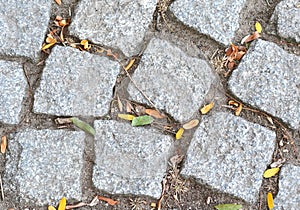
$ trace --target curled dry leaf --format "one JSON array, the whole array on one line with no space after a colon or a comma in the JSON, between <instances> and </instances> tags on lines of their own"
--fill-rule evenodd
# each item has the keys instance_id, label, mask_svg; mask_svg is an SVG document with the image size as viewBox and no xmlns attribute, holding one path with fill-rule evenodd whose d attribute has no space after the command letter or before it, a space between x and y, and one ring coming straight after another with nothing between
<instances>
[{"instance_id":1,"label":"curled dry leaf","mask_svg":"<svg viewBox=\"0 0 300 210\"><path fill-rule=\"evenodd\" d=\"M279 172L280 168L276 167L276 168L267 169L264 173L263 176L265 178L269 178L275 175Z\"/></svg>"},{"instance_id":2,"label":"curled dry leaf","mask_svg":"<svg viewBox=\"0 0 300 210\"><path fill-rule=\"evenodd\" d=\"M199 120L198 119L194 119L188 122L183 125L183 128L187 130L190 129L194 128L195 127L199 124Z\"/></svg>"},{"instance_id":3,"label":"curled dry leaf","mask_svg":"<svg viewBox=\"0 0 300 210\"><path fill-rule=\"evenodd\" d=\"M260 36L259 32L255 31L252 35L248 35L243 38L241 42L241 44L247 43L252 41L260 37Z\"/></svg>"},{"instance_id":4,"label":"curled dry leaf","mask_svg":"<svg viewBox=\"0 0 300 210\"><path fill-rule=\"evenodd\" d=\"M239 116L241 112L243 107L241 103L240 103L236 110L235 111L235 115L238 116Z\"/></svg>"},{"instance_id":5,"label":"curled dry leaf","mask_svg":"<svg viewBox=\"0 0 300 210\"><path fill-rule=\"evenodd\" d=\"M43 43L42 50L44 50L48 49L57 43L55 41L54 43L44 44Z\"/></svg>"},{"instance_id":6,"label":"curled dry leaf","mask_svg":"<svg viewBox=\"0 0 300 210\"><path fill-rule=\"evenodd\" d=\"M136 117L134 115L128 114L118 114L118 117L125 120L131 121Z\"/></svg>"},{"instance_id":7,"label":"curled dry leaf","mask_svg":"<svg viewBox=\"0 0 300 210\"><path fill-rule=\"evenodd\" d=\"M152 109L145 109L144 112L149 115L156 118L160 119L165 118L165 115L162 114L156 110Z\"/></svg>"},{"instance_id":8,"label":"curled dry leaf","mask_svg":"<svg viewBox=\"0 0 300 210\"><path fill-rule=\"evenodd\" d=\"M182 136L184 132L184 128L179 128L179 129L176 133L176 134L175 138L176 136L176 140L179 140Z\"/></svg>"},{"instance_id":9,"label":"curled dry leaf","mask_svg":"<svg viewBox=\"0 0 300 210\"><path fill-rule=\"evenodd\" d=\"M240 106L239 105L239 103L237 103L237 102L233 100L229 100L228 103L228 105L232 105L236 107Z\"/></svg>"},{"instance_id":10,"label":"curled dry leaf","mask_svg":"<svg viewBox=\"0 0 300 210\"><path fill-rule=\"evenodd\" d=\"M6 151L7 144L7 140L6 136L2 136L1 139L1 152L3 155Z\"/></svg>"},{"instance_id":11,"label":"curled dry leaf","mask_svg":"<svg viewBox=\"0 0 300 210\"><path fill-rule=\"evenodd\" d=\"M98 199L106 202L110 205L115 205L119 202L112 199L100 196L98 196Z\"/></svg>"},{"instance_id":12,"label":"curled dry leaf","mask_svg":"<svg viewBox=\"0 0 300 210\"><path fill-rule=\"evenodd\" d=\"M130 60L128 64L123 68L127 71L133 66L133 65L135 61L134 57L133 59Z\"/></svg>"},{"instance_id":13,"label":"curled dry leaf","mask_svg":"<svg viewBox=\"0 0 300 210\"><path fill-rule=\"evenodd\" d=\"M206 104L203 108L202 107L200 111L201 113L202 114L207 114L214 106L214 102L209 103L207 106Z\"/></svg>"},{"instance_id":14,"label":"curled dry leaf","mask_svg":"<svg viewBox=\"0 0 300 210\"><path fill-rule=\"evenodd\" d=\"M273 196L271 192L268 192L267 195L267 203L269 210L272 210L274 207L274 203Z\"/></svg>"}]
</instances>

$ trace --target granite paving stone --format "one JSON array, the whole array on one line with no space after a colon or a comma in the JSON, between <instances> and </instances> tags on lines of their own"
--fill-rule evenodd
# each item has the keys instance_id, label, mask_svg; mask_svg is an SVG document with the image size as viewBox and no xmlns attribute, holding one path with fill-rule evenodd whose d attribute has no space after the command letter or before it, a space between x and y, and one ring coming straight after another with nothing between
<instances>
[{"instance_id":1,"label":"granite paving stone","mask_svg":"<svg viewBox=\"0 0 300 210\"><path fill-rule=\"evenodd\" d=\"M166 41L155 38L150 41L150 42L144 53L141 61L133 76L133 80L137 83L139 88L151 99L158 108L166 110L170 114L177 120L181 121L189 119L198 109L204 102L204 98L215 79L215 77L210 66L204 60L190 56L177 47ZM131 82L128 87L128 89L130 96L133 100L144 103L149 103L135 87Z\"/></svg>"},{"instance_id":2,"label":"granite paving stone","mask_svg":"<svg viewBox=\"0 0 300 210\"><path fill-rule=\"evenodd\" d=\"M300 42L300 9L299 4L300 4L298 0L283 0L277 5L273 14L272 19L277 21L277 31L280 36L288 39L291 38L295 39L298 42Z\"/></svg>"},{"instance_id":3,"label":"granite paving stone","mask_svg":"<svg viewBox=\"0 0 300 210\"><path fill-rule=\"evenodd\" d=\"M70 33L79 37L82 39L90 39L91 41L122 50L125 55L130 56L138 53L143 49L142 44L145 33L152 21L152 17L156 7L156 0L140 0L132 1L126 0L108 1L86 0L81 0L75 12L75 16L70 27Z\"/></svg>"},{"instance_id":4,"label":"granite paving stone","mask_svg":"<svg viewBox=\"0 0 300 210\"><path fill-rule=\"evenodd\" d=\"M31 0L30 2L21 0L11 0L9 1L1 0L1 6L0 10L1 14L0 21L0 53L3 54L15 56L25 56L30 58L33 60L37 60L39 55L48 25L50 15L51 5L51 1L47 0Z\"/></svg>"},{"instance_id":5,"label":"granite paving stone","mask_svg":"<svg viewBox=\"0 0 300 210\"><path fill-rule=\"evenodd\" d=\"M211 116L206 116L200 124L193 137L187 152L187 157L181 173L184 176L191 176L200 182L207 184L219 190L242 198L250 203L254 203L258 197L259 190L262 180L262 175L268 164L271 160L275 142L275 133L257 124L252 123L228 113L219 112Z\"/></svg>"},{"instance_id":6,"label":"granite paving stone","mask_svg":"<svg viewBox=\"0 0 300 210\"><path fill-rule=\"evenodd\" d=\"M246 0L216 0L212 1L198 0L183 0L179 1L175 1L171 6L170 9L174 14L177 18L185 24L194 28L200 32L207 35L211 37L217 41L222 43L226 45L230 44L234 36L235 32L239 27L239 14L245 4ZM235 11L233 12L227 12L229 11Z\"/></svg>"},{"instance_id":7,"label":"granite paving stone","mask_svg":"<svg viewBox=\"0 0 300 210\"><path fill-rule=\"evenodd\" d=\"M72 116L80 115L93 116L102 116L108 113L114 85L117 76L119 72L119 66L117 62L111 61L107 58L80 51L76 49L57 46L53 50L46 62L46 66L43 71L41 83L35 94L34 109L35 112L57 115Z\"/></svg>"},{"instance_id":8,"label":"granite paving stone","mask_svg":"<svg viewBox=\"0 0 300 210\"><path fill-rule=\"evenodd\" d=\"M279 180L279 191L275 199L274 200L275 206L274 210L297 210L299 209L300 199L300 181L299 177L300 171L300 166L298 166L287 164L288 165L284 165L281 169Z\"/></svg>"},{"instance_id":9,"label":"granite paving stone","mask_svg":"<svg viewBox=\"0 0 300 210\"><path fill-rule=\"evenodd\" d=\"M95 150L96 158L93 173L93 182L96 187L111 193L146 195L159 198L162 189L161 182L167 168L167 161L172 150L172 138L168 136L164 135L153 129L149 129L142 127L132 127L129 123L125 123L113 121L95 121L96 136L95 137Z\"/></svg>"},{"instance_id":10,"label":"granite paving stone","mask_svg":"<svg viewBox=\"0 0 300 210\"><path fill-rule=\"evenodd\" d=\"M299 128L300 122L300 57L292 54L290 54L273 43L261 40L258 40L255 45L251 45L250 49L247 54L243 58L237 69L233 72L228 84L233 93L246 103L248 103L277 117L288 123L291 127L295 129Z\"/></svg>"},{"instance_id":11,"label":"granite paving stone","mask_svg":"<svg viewBox=\"0 0 300 210\"><path fill-rule=\"evenodd\" d=\"M25 94L25 90L27 83L23 71L22 65L16 62L0 60L0 102L1 106L0 111L0 122L5 123L12 124L16 124L19 122L19 118L20 112L22 108L22 101Z\"/></svg>"},{"instance_id":12,"label":"granite paving stone","mask_svg":"<svg viewBox=\"0 0 300 210\"><path fill-rule=\"evenodd\" d=\"M10 149L7 155L6 169L4 183L4 190L21 197L22 200L40 205L50 204L55 205L63 196L80 200L82 195L81 188L81 176L83 165L83 144L85 136L84 132L80 131L46 130L42 130L26 129L16 134L15 138L10 140ZM15 192L9 192L13 190Z\"/></svg>"}]
</instances>

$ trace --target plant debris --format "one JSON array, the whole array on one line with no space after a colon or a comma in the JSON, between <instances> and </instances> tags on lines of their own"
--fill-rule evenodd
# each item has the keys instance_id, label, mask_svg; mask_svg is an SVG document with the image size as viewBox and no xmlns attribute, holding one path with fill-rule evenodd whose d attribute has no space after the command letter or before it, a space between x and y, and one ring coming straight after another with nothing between
<instances>
[{"instance_id":1,"label":"plant debris","mask_svg":"<svg viewBox=\"0 0 300 210\"><path fill-rule=\"evenodd\" d=\"M203 115L208 113L214 106L214 102L213 102L209 103L209 104L204 106L204 107L200 109L201 114L203 114Z\"/></svg>"}]
</instances>

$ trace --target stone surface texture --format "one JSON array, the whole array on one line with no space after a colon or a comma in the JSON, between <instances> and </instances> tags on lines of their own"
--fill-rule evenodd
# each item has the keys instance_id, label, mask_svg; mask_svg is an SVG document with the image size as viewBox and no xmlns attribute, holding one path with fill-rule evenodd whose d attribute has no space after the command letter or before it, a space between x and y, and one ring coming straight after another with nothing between
<instances>
[{"instance_id":1,"label":"stone surface texture","mask_svg":"<svg viewBox=\"0 0 300 210\"><path fill-rule=\"evenodd\" d=\"M143 56L140 64L133 76L133 80L137 83L139 87L154 103L159 109L164 109L169 113L177 120L181 121L189 119L198 109L204 102L204 98L215 78L209 65L203 60L188 55L180 49L166 41L154 38L150 42ZM149 103L135 87L131 82L128 87L128 91L132 99L139 102Z\"/></svg>"},{"instance_id":2,"label":"stone surface texture","mask_svg":"<svg viewBox=\"0 0 300 210\"><path fill-rule=\"evenodd\" d=\"M274 210L282 210L280 209L289 210L297 210L299 209L300 199L300 182L299 178L300 170L300 166L288 165L284 165L286 166L283 166L280 173L279 186L279 191L274 201L275 201L275 206Z\"/></svg>"},{"instance_id":3,"label":"stone surface texture","mask_svg":"<svg viewBox=\"0 0 300 210\"><path fill-rule=\"evenodd\" d=\"M34 105L34 111L40 113L44 113L56 115L74 116L78 115L97 116L101 116L107 114L109 110L109 105L111 100L115 79L119 72L119 66L117 62L110 61L106 58L98 56L85 52L81 52L76 49L60 47L59 46L54 48L49 58L44 69L40 86L36 91Z\"/></svg>"},{"instance_id":4,"label":"stone surface texture","mask_svg":"<svg viewBox=\"0 0 300 210\"><path fill-rule=\"evenodd\" d=\"M110 121L95 121L95 127L96 131L95 144L96 164L93 171L93 182L96 187L112 193L136 194L152 196L158 198L161 193L161 181L166 171L168 158L172 149L172 139L169 137L161 134L153 129L147 129L140 127L132 127L129 123L125 123Z\"/></svg>"},{"instance_id":5,"label":"stone surface texture","mask_svg":"<svg viewBox=\"0 0 300 210\"><path fill-rule=\"evenodd\" d=\"M277 31L280 36L288 39L290 38L294 39L298 42L300 42L300 12L299 1L297 0L282 0L276 7L272 17L273 20L277 20Z\"/></svg>"},{"instance_id":6,"label":"stone surface texture","mask_svg":"<svg viewBox=\"0 0 300 210\"><path fill-rule=\"evenodd\" d=\"M242 198L249 202L254 203L258 197L259 189L261 185L261 181L262 175L268 163L272 158L273 149L275 144L275 133L257 124L251 123L239 117L226 113L219 112L211 116L206 117L201 123L195 133L187 153L187 157L181 174L185 176L192 176L202 183L208 184L213 187L220 190Z\"/></svg>"},{"instance_id":7,"label":"stone surface texture","mask_svg":"<svg viewBox=\"0 0 300 210\"><path fill-rule=\"evenodd\" d=\"M15 56L26 56L36 61L39 56L40 50L42 46L47 30L49 19L51 7L51 1L45 0L31 0L30 2L21 0L15 0L7 1L1 0L1 6L0 10L1 14L0 21L0 53L3 54Z\"/></svg>"},{"instance_id":8,"label":"stone surface texture","mask_svg":"<svg viewBox=\"0 0 300 210\"><path fill-rule=\"evenodd\" d=\"M84 0L79 3L77 8L75 17L72 21L70 28L70 33L75 35L83 39L89 39L94 42L116 48L120 48L126 56L137 54L143 49L142 44L146 31L151 23L153 13L156 7L156 0L142 0L132 1L124 0L110 1Z\"/></svg>"},{"instance_id":9,"label":"stone surface texture","mask_svg":"<svg viewBox=\"0 0 300 210\"><path fill-rule=\"evenodd\" d=\"M181 1L176 1L171 5L171 10L179 20L188 25L196 29L201 33L205 34L222 43L226 45L230 44L234 36L235 32L239 27L239 14L243 7L246 0L216 0L212 1L198 0L183 0ZM233 12L227 12L229 11L235 11Z\"/></svg>"},{"instance_id":10,"label":"stone surface texture","mask_svg":"<svg viewBox=\"0 0 300 210\"><path fill-rule=\"evenodd\" d=\"M39 130L27 129L16 134L15 138L10 141L10 149L7 160L5 178L5 183L12 183L7 180L15 179L14 186L8 185L4 185L6 192L11 190L17 187L25 202L33 202L37 205L51 204L54 205L64 196L80 200L81 198L81 172L83 165L83 144L85 136L83 132L73 131L51 130Z\"/></svg>"},{"instance_id":11,"label":"stone surface texture","mask_svg":"<svg viewBox=\"0 0 300 210\"><path fill-rule=\"evenodd\" d=\"M292 54L288 53L275 44L263 40L259 40L254 44L252 44L250 49L247 54L243 58L237 69L233 71L228 84L233 93L245 102L265 111L289 123L292 128L296 129L300 127L300 57Z\"/></svg>"},{"instance_id":12,"label":"stone surface texture","mask_svg":"<svg viewBox=\"0 0 300 210\"><path fill-rule=\"evenodd\" d=\"M0 122L10 124L17 124L19 121L19 116L22 106L22 101L25 94L25 90L27 83L23 71L22 65L16 62L7 61L1 60L0 63L0 102L1 106L0 111Z\"/></svg>"}]
</instances>

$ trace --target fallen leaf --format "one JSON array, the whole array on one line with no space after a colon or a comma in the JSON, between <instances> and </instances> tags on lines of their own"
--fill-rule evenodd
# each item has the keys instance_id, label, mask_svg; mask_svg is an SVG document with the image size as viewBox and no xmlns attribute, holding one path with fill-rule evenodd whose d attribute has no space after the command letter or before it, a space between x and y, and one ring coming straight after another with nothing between
<instances>
[{"instance_id":1,"label":"fallen leaf","mask_svg":"<svg viewBox=\"0 0 300 210\"><path fill-rule=\"evenodd\" d=\"M55 0L55 2L59 5L61 5L61 0Z\"/></svg>"},{"instance_id":2,"label":"fallen leaf","mask_svg":"<svg viewBox=\"0 0 300 210\"><path fill-rule=\"evenodd\" d=\"M161 119L166 117L165 116L156 110L152 109L145 109L144 112L149 115L153 117Z\"/></svg>"},{"instance_id":3,"label":"fallen leaf","mask_svg":"<svg viewBox=\"0 0 300 210\"><path fill-rule=\"evenodd\" d=\"M235 111L235 115L238 116L239 116L241 112L243 107L241 102Z\"/></svg>"},{"instance_id":4,"label":"fallen leaf","mask_svg":"<svg viewBox=\"0 0 300 210\"><path fill-rule=\"evenodd\" d=\"M200 111L202 114L206 114L213 108L214 104L214 102L213 102L209 103L209 104L204 106Z\"/></svg>"},{"instance_id":5,"label":"fallen leaf","mask_svg":"<svg viewBox=\"0 0 300 210\"><path fill-rule=\"evenodd\" d=\"M269 210L272 210L274 207L274 202L272 193L268 192L267 195L267 203Z\"/></svg>"},{"instance_id":6,"label":"fallen leaf","mask_svg":"<svg viewBox=\"0 0 300 210\"><path fill-rule=\"evenodd\" d=\"M134 115L128 114L118 114L118 117L122 119L130 121L134 119L136 117Z\"/></svg>"},{"instance_id":7,"label":"fallen leaf","mask_svg":"<svg viewBox=\"0 0 300 210\"><path fill-rule=\"evenodd\" d=\"M123 68L127 71L133 66L133 65L135 61L134 57L133 59L131 59L127 65L125 65L127 66Z\"/></svg>"},{"instance_id":8,"label":"fallen leaf","mask_svg":"<svg viewBox=\"0 0 300 210\"><path fill-rule=\"evenodd\" d=\"M48 206L48 210L56 210L56 208L52 206Z\"/></svg>"},{"instance_id":9,"label":"fallen leaf","mask_svg":"<svg viewBox=\"0 0 300 210\"><path fill-rule=\"evenodd\" d=\"M198 119L194 119L188 122L183 125L183 128L187 130L190 129L194 128L195 127L199 124L199 120Z\"/></svg>"},{"instance_id":10,"label":"fallen leaf","mask_svg":"<svg viewBox=\"0 0 300 210\"><path fill-rule=\"evenodd\" d=\"M90 46L88 40L81 40L80 44L84 46L84 49L88 50L89 49L92 47Z\"/></svg>"},{"instance_id":11,"label":"fallen leaf","mask_svg":"<svg viewBox=\"0 0 300 210\"><path fill-rule=\"evenodd\" d=\"M258 22L255 23L255 28L258 33L261 33L262 31L262 27L260 23Z\"/></svg>"},{"instance_id":12,"label":"fallen leaf","mask_svg":"<svg viewBox=\"0 0 300 210\"><path fill-rule=\"evenodd\" d=\"M45 44L42 46L42 50L45 50L56 44L56 42L53 43Z\"/></svg>"},{"instance_id":13,"label":"fallen leaf","mask_svg":"<svg viewBox=\"0 0 300 210\"><path fill-rule=\"evenodd\" d=\"M145 115L143 116L136 117L132 120L132 124L130 125L135 126L139 126L151 124L154 120L151 116Z\"/></svg>"},{"instance_id":14,"label":"fallen leaf","mask_svg":"<svg viewBox=\"0 0 300 210\"><path fill-rule=\"evenodd\" d=\"M239 105L239 103L237 103L237 102L233 100L229 100L228 103L228 105L232 105L236 107L240 106Z\"/></svg>"},{"instance_id":15,"label":"fallen leaf","mask_svg":"<svg viewBox=\"0 0 300 210\"><path fill-rule=\"evenodd\" d=\"M55 43L58 41L56 39L51 36L48 36L45 41L47 43Z\"/></svg>"},{"instance_id":16,"label":"fallen leaf","mask_svg":"<svg viewBox=\"0 0 300 210\"><path fill-rule=\"evenodd\" d=\"M98 199L106 202L110 205L115 205L119 202L112 199L100 196L98 196Z\"/></svg>"},{"instance_id":17,"label":"fallen leaf","mask_svg":"<svg viewBox=\"0 0 300 210\"><path fill-rule=\"evenodd\" d=\"M217 208L215 209L222 210L240 210L242 207L242 205L236 204L221 204L213 207Z\"/></svg>"},{"instance_id":18,"label":"fallen leaf","mask_svg":"<svg viewBox=\"0 0 300 210\"><path fill-rule=\"evenodd\" d=\"M260 37L260 34L256 31L251 35L249 35L243 38L241 42L241 44L247 43L252 41Z\"/></svg>"},{"instance_id":19,"label":"fallen leaf","mask_svg":"<svg viewBox=\"0 0 300 210\"><path fill-rule=\"evenodd\" d=\"M231 62L229 62L227 66L227 67L229 70L233 70L236 65L237 64L233 61Z\"/></svg>"},{"instance_id":20,"label":"fallen leaf","mask_svg":"<svg viewBox=\"0 0 300 210\"><path fill-rule=\"evenodd\" d=\"M82 121L75 117L71 117L73 118L70 118L71 122L76 126L82 130L92 135L95 135L95 131L93 127L92 127L88 124L83 121Z\"/></svg>"},{"instance_id":21,"label":"fallen leaf","mask_svg":"<svg viewBox=\"0 0 300 210\"><path fill-rule=\"evenodd\" d=\"M59 203L58 210L65 210L66 208L66 199L64 196L60 201Z\"/></svg>"},{"instance_id":22,"label":"fallen leaf","mask_svg":"<svg viewBox=\"0 0 300 210\"><path fill-rule=\"evenodd\" d=\"M269 178L275 175L279 172L280 168L276 167L276 168L267 169L264 173L263 176L265 178Z\"/></svg>"},{"instance_id":23,"label":"fallen leaf","mask_svg":"<svg viewBox=\"0 0 300 210\"><path fill-rule=\"evenodd\" d=\"M2 136L1 139L1 152L3 155L6 151L7 143L7 137L6 136Z\"/></svg>"},{"instance_id":24,"label":"fallen leaf","mask_svg":"<svg viewBox=\"0 0 300 210\"><path fill-rule=\"evenodd\" d=\"M92 207L93 206L97 205L99 202L98 196L95 196L93 200L88 204L87 205Z\"/></svg>"},{"instance_id":25,"label":"fallen leaf","mask_svg":"<svg viewBox=\"0 0 300 210\"><path fill-rule=\"evenodd\" d=\"M67 205L65 209L67 210L81 207L88 205L87 204L83 202L80 202L80 203L73 205Z\"/></svg>"},{"instance_id":26,"label":"fallen leaf","mask_svg":"<svg viewBox=\"0 0 300 210\"><path fill-rule=\"evenodd\" d=\"M179 128L179 129L176 133L176 134L175 138L176 136L176 140L179 140L182 136L184 132L184 128Z\"/></svg>"}]
</instances>

